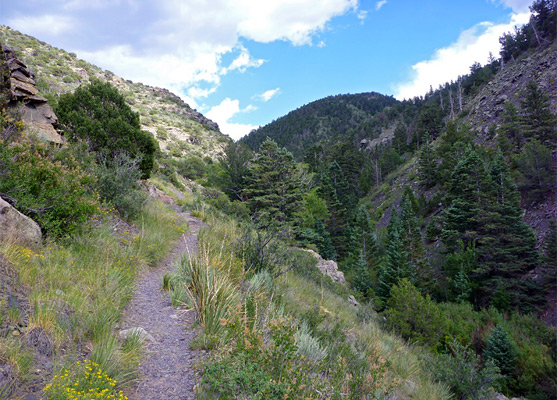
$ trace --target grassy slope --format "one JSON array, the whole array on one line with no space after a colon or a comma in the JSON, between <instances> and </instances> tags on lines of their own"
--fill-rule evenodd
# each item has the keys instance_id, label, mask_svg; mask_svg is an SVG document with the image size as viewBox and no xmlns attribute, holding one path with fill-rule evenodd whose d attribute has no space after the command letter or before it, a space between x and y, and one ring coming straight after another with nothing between
<instances>
[{"instance_id":1,"label":"grassy slope","mask_svg":"<svg viewBox=\"0 0 557 400\"><path fill-rule=\"evenodd\" d=\"M212 394L223 395L222 388L233 386L236 397L249 396L249 390L237 383L246 377L241 374L254 363L260 373L272 376L282 359L277 361L272 354L273 346L267 337L278 320L294 321L297 330L303 324L315 322L313 329L320 337L306 333L303 339L296 333L298 345L304 347L302 365L306 375L297 370L295 361L290 366L289 385L297 380L313 389L303 394L309 398L321 398L319 393L328 390L332 393L349 390L350 374L356 372L342 363L346 356L351 366L356 359L371 366L371 371L376 371L376 375L368 375L366 367L358 372L366 376L365 381L376 389L385 384L395 386L388 391L402 399L449 399L450 395L447 387L432 380L424 366L427 351L410 345L380 328L377 314L364 306L355 309L347 300L349 292L344 286L325 280L315 266L315 260L304 251L287 247L278 250L283 254L280 271L291 270L274 278L265 272L246 272L244 266L245 230L233 220L207 209L195 213L211 225L200 232L200 252L198 257L183 264L177 276L169 277L167 287L171 288L171 297L189 304L202 314L201 325L206 333L198 340L201 346L217 347L203 375L205 379L201 387L201 398L212 398ZM226 299L231 309L222 309L211 303L211 293ZM246 327L241 331L227 336L226 330L237 325ZM202 272L207 276L218 276L219 280L192 278ZM239 350L233 337L248 344L247 349ZM248 351L251 345L258 347L255 354L266 355L259 358ZM257 382L258 377L251 377L251 382ZM384 398L377 391L377 398ZM240 353L245 355L234 359ZM211 365L219 366L211 370Z\"/></svg>"},{"instance_id":2,"label":"grassy slope","mask_svg":"<svg viewBox=\"0 0 557 400\"><path fill-rule=\"evenodd\" d=\"M25 387L34 386L42 389L48 382L57 383L65 368L72 372L68 378L72 385L83 376L76 373L76 361L87 358L98 364L104 373L117 381L117 388L135 378L135 369L140 359L140 347L129 343L119 344L113 333L124 307L133 295L133 287L136 274L144 268L154 265L166 255L174 240L187 229L166 206L152 202L134 224L130 225L107 214L79 235L60 242L49 242L39 249L30 249L15 245L5 244L0 247L0 253L15 273L15 285L22 287L27 299L19 298L30 306L18 309L1 308L0 321L11 328L12 334L0 338L0 365L9 366L11 384L6 388L0 387L0 398Z\"/></svg>"},{"instance_id":3,"label":"grassy slope","mask_svg":"<svg viewBox=\"0 0 557 400\"><path fill-rule=\"evenodd\" d=\"M98 67L78 58L74 55L5 26L0 26L0 40L14 49L19 57L34 72L37 79L37 86L46 97L73 91L79 86L88 83L92 77L109 82L118 88L134 111L138 112L141 117L142 128L152 133L158 140L161 149L175 157L186 155L208 156L214 159L219 156L230 139L219 131L215 124L190 107L176 96L167 90L149 86L123 79L108 71L104 71Z\"/></svg>"}]
</instances>

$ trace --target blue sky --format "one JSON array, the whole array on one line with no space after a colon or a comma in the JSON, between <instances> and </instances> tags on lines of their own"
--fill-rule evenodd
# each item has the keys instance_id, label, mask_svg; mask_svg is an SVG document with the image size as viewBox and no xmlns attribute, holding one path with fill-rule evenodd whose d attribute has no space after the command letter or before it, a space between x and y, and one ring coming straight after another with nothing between
<instances>
[{"instance_id":1,"label":"blue sky","mask_svg":"<svg viewBox=\"0 0 557 400\"><path fill-rule=\"evenodd\" d=\"M426 94L431 84L434 88L465 73L474 61L485 64L491 51L497 57L499 49L498 38L515 26L527 22L531 0L379 0L35 0L0 0L0 24L6 25L63 49L76 52L79 57L128 79L170 89L191 105L218 123L222 131L235 139L307 103L329 95L375 91L402 99Z\"/></svg>"}]
</instances>

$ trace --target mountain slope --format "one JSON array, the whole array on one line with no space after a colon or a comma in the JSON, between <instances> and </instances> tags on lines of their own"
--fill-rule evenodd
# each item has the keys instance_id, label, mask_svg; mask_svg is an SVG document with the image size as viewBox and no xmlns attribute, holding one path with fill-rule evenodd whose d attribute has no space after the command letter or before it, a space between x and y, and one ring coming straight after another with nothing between
<instances>
[{"instance_id":1,"label":"mountain slope","mask_svg":"<svg viewBox=\"0 0 557 400\"><path fill-rule=\"evenodd\" d=\"M218 125L190 107L177 96L165 89L145 85L127 80L78 58L73 54L51 46L46 43L5 26L0 26L0 41L10 46L35 74L40 94L50 99L54 96L75 90L78 86L87 84L93 78L111 82L125 97L132 109L140 114L142 129L149 131L156 137L162 151L174 157L179 157L187 155L208 156L215 159L219 156L230 139L219 131Z\"/></svg>"},{"instance_id":2,"label":"mountain slope","mask_svg":"<svg viewBox=\"0 0 557 400\"><path fill-rule=\"evenodd\" d=\"M385 116L380 114L387 108L398 102L392 97L371 93L351 94L332 96L315 101L299 108L251 133L241 140L255 151L266 138L270 137L280 145L287 148L297 158L301 158L306 150L312 145L321 142L329 142L344 138L353 136L350 131L365 124L371 124L379 130L378 135L381 129L381 124Z\"/></svg>"}]
</instances>

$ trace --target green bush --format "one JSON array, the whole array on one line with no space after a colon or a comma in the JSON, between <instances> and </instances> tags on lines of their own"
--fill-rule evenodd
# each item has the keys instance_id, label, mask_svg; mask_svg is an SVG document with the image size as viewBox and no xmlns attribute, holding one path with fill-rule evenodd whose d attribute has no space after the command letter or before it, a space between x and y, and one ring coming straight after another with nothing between
<instances>
[{"instance_id":1,"label":"green bush","mask_svg":"<svg viewBox=\"0 0 557 400\"><path fill-rule=\"evenodd\" d=\"M127 218L133 218L139 214L147 200L146 195L142 192L138 182L141 177L141 172L139 168L140 158L131 158L126 152L118 153L113 157L108 157L105 152L99 156L95 172L97 176L97 182L96 186L98 190L102 200L111 204L116 208L122 217Z\"/></svg>"},{"instance_id":2,"label":"green bush","mask_svg":"<svg viewBox=\"0 0 557 400\"><path fill-rule=\"evenodd\" d=\"M479 400L483 399L487 400L493 398L495 394L495 390L501 377L498 373L498 368L491 363L487 363L483 368L480 368L480 359L471 351L457 342L451 345L451 355L446 354L442 354L435 356L429 361L428 366L434 378L450 386L451 390L456 394L458 400L476 399Z\"/></svg>"},{"instance_id":3,"label":"green bush","mask_svg":"<svg viewBox=\"0 0 557 400\"><path fill-rule=\"evenodd\" d=\"M141 158L139 165L144 179L149 177L154 164L154 155L157 148L157 143L150 133L141 130L140 126L139 115L131 110L124 98L113 85L95 80L89 85L78 88L75 92L62 95L55 110L61 125L70 141L85 140L89 145L91 151L99 152L106 152L113 156L125 150L133 158Z\"/></svg>"},{"instance_id":4,"label":"green bush","mask_svg":"<svg viewBox=\"0 0 557 400\"><path fill-rule=\"evenodd\" d=\"M16 208L36 220L46 234L57 237L73 234L79 226L99 210L98 195L94 192L95 178L91 175L83 171L79 163L68 149L64 150L50 148L43 144L28 142L17 144L2 143L0 147L0 192L7 194L17 201Z\"/></svg>"},{"instance_id":5,"label":"green bush","mask_svg":"<svg viewBox=\"0 0 557 400\"><path fill-rule=\"evenodd\" d=\"M446 322L437 305L428 295L426 297L422 296L418 289L407 279L402 279L398 285L394 285L391 291L391 296L388 302L388 308L385 314L389 325L394 328L405 338L436 349L442 349L444 337L447 330Z\"/></svg>"}]
</instances>

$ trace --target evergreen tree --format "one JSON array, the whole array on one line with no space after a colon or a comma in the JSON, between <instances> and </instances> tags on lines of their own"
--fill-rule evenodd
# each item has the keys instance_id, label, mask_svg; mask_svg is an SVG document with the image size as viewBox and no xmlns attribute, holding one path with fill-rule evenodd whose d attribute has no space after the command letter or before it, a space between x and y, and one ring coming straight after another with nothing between
<instances>
[{"instance_id":1,"label":"evergreen tree","mask_svg":"<svg viewBox=\"0 0 557 400\"><path fill-rule=\"evenodd\" d=\"M503 137L509 141L509 151L513 152L520 148L523 139L521 131L520 120L517 107L512 102L508 101L504 103L504 111L501 125L499 129L500 141L500 146L504 141ZM503 143L503 147L505 150L505 143Z\"/></svg>"},{"instance_id":2,"label":"evergreen tree","mask_svg":"<svg viewBox=\"0 0 557 400\"><path fill-rule=\"evenodd\" d=\"M317 219L315 223L315 232L321 239L318 243L318 249L319 253L324 259L329 260L336 260L337 255L330 236L323 223L320 219Z\"/></svg>"},{"instance_id":3,"label":"evergreen tree","mask_svg":"<svg viewBox=\"0 0 557 400\"><path fill-rule=\"evenodd\" d=\"M543 145L537 139L533 139L522 148L522 152L513 158L515 164L520 174L518 178L518 182L519 188L530 202L542 200L546 195L554 189L555 183L555 169L552 164L551 149Z\"/></svg>"},{"instance_id":4,"label":"evergreen tree","mask_svg":"<svg viewBox=\"0 0 557 400\"><path fill-rule=\"evenodd\" d=\"M219 178L218 177L219 184L225 193L233 200L245 200L243 193L246 183L246 179L249 170L248 167L249 162L254 154L249 148L242 143L238 142L230 142L225 151L225 157L219 162L223 172Z\"/></svg>"},{"instance_id":5,"label":"evergreen tree","mask_svg":"<svg viewBox=\"0 0 557 400\"><path fill-rule=\"evenodd\" d=\"M458 241L462 240L465 246L476 245L478 252L478 267L472 272L471 277L477 290L476 297L480 306L486 306L496 289L500 279L504 279L511 294L511 305L524 311L531 311L542 298L534 296L539 289L534 281L522 279L526 274L537 266L536 240L532 229L523 222L519 195L509 176L508 168L501 152L497 153L488 170L476 152L470 148L457 165L453 173L449 196L450 204L444 213L444 226L442 237L449 253L454 252Z\"/></svg>"},{"instance_id":6,"label":"evergreen tree","mask_svg":"<svg viewBox=\"0 0 557 400\"><path fill-rule=\"evenodd\" d=\"M407 278L413 281L413 271L412 266L409 260L409 255L402 239L402 227L400 219L396 211L393 208L389 225L389 234L386 252L386 261L380 266L378 278L377 293L378 297L386 304L387 300L389 299L392 286L397 284L402 278Z\"/></svg>"},{"instance_id":7,"label":"evergreen tree","mask_svg":"<svg viewBox=\"0 0 557 400\"><path fill-rule=\"evenodd\" d=\"M154 154L157 148L157 143L150 133L141 130L139 115L132 110L118 90L109 83L94 81L89 85L80 87L74 92L61 95L55 110L67 138L71 141L82 140L88 144L90 150L98 154L105 153L113 157L120 153L126 153L133 159L137 158L141 159L139 166L143 178L149 177L154 164Z\"/></svg>"},{"instance_id":8,"label":"evergreen tree","mask_svg":"<svg viewBox=\"0 0 557 400\"><path fill-rule=\"evenodd\" d=\"M543 267L544 286L551 291L557 290L557 222L553 217L549 222L549 229L544 239L543 244L544 253L543 258Z\"/></svg>"},{"instance_id":9,"label":"evergreen tree","mask_svg":"<svg viewBox=\"0 0 557 400\"><path fill-rule=\"evenodd\" d=\"M432 149L431 145L428 140L421 148L419 154L419 167L418 165L419 180L425 189L428 189L434 186L437 182L437 169L435 153Z\"/></svg>"},{"instance_id":10,"label":"evergreen tree","mask_svg":"<svg viewBox=\"0 0 557 400\"><path fill-rule=\"evenodd\" d=\"M408 151L408 145L407 143L408 139L407 128L405 124L400 123L396 127L394 133L394 137L392 145L396 150L399 155L402 155Z\"/></svg>"},{"instance_id":11,"label":"evergreen tree","mask_svg":"<svg viewBox=\"0 0 557 400\"><path fill-rule=\"evenodd\" d=\"M516 366L518 352L516 346L505 330L503 330L501 326L496 326L487 341L486 347L483 353L484 358L488 361L492 361L499 369L501 374L505 376L510 376L513 372Z\"/></svg>"},{"instance_id":12,"label":"evergreen tree","mask_svg":"<svg viewBox=\"0 0 557 400\"><path fill-rule=\"evenodd\" d=\"M487 204L486 197L489 192L490 183L483 162L474 149L470 145L452 172L449 188L449 195L450 205L444 212L444 224L442 234L443 240L450 251L454 250L458 239L462 239L468 244L478 240L479 234L487 219L487 210L483 207Z\"/></svg>"},{"instance_id":13,"label":"evergreen tree","mask_svg":"<svg viewBox=\"0 0 557 400\"><path fill-rule=\"evenodd\" d=\"M543 143L553 146L556 142L556 133L557 119L551 111L549 99L549 96L541 90L533 79L527 85L524 96L521 102L522 111L522 115L520 120L523 133L527 138L537 138Z\"/></svg>"},{"instance_id":14,"label":"evergreen tree","mask_svg":"<svg viewBox=\"0 0 557 400\"><path fill-rule=\"evenodd\" d=\"M280 147L271 139L267 139L260 147L258 152L248 166L249 170L246 179L246 188L243 193L253 214L264 223L295 223L295 212L299 210L302 202L302 184L292 154L285 149Z\"/></svg>"}]
</instances>

